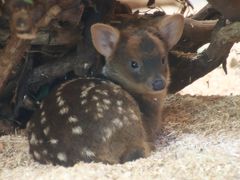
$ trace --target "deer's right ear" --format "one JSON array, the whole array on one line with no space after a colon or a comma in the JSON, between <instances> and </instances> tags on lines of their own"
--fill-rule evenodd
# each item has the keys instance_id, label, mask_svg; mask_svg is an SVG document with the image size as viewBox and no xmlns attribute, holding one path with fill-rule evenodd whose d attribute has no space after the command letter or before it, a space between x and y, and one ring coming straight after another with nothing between
<instances>
[{"instance_id":1,"label":"deer's right ear","mask_svg":"<svg viewBox=\"0 0 240 180\"><path fill-rule=\"evenodd\" d=\"M92 25L91 28L92 41L94 46L98 52L107 58L111 55L119 39L120 33L118 30L109 25L104 24L100 23L99 23Z\"/></svg>"}]
</instances>

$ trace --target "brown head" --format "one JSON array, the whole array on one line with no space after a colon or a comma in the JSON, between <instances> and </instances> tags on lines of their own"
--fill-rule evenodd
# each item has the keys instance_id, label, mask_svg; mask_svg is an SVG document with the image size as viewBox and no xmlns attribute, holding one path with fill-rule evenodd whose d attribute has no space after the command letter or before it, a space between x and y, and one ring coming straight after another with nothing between
<instances>
[{"instance_id":1,"label":"brown head","mask_svg":"<svg viewBox=\"0 0 240 180\"><path fill-rule=\"evenodd\" d=\"M95 24L91 27L92 39L94 45L98 52L105 57L106 63L103 69L103 74L109 78L123 86L126 89L131 92L139 94L155 94L165 92L169 83L168 51L179 41L182 34L184 23L184 18L180 15L173 15L171 16L158 17L143 24L135 26L131 26L121 31L109 25L99 23Z\"/></svg>"}]
</instances>

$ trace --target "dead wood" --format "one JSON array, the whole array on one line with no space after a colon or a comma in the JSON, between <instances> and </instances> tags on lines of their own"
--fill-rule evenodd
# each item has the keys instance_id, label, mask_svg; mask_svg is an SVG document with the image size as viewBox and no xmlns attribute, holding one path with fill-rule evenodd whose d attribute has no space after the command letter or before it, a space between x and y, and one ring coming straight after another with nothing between
<instances>
[{"instance_id":1,"label":"dead wood","mask_svg":"<svg viewBox=\"0 0 240 180\"><path fill-rule=\"evenodd\" d=\"M238 0L231 0L225 1L227 0L208 0L208 1L213 7L214 8L220 12L225 18L230 20L232 21L236 21L240 20L240 11L239 13L240 5L240 1Z\"/></svg>"},{"instance_id":2,"label":"dead wood","mask_svg":"<svg viewBox=\"0 0 240 180\"><path fill-rule=\"evenodd\" d=\"M29 47L29 41L22 40L16 37L17 36L12 36L8 41L1 55L0 56L0 93L4 87L4 85L6 82L11 73L11 71L15 65L19 63L19 62L23 57L23 56Z\"/></svg>"},{"instance_id":3,"label":"dead wood","mask_svg":"<svg viewBox=\"0 0 240 180\"><path fill-rule=\"evenodd\" d=\"M146 6L151 5L153 4L151 3L148 4L148 0L118 0L121 2L129 5L132 9L137 8L148 7ZM183 5L178 1L172 0L159 0L161 1L157 0L157 1L155 0L154 4L157 6L179 6Z\"/></svg>"},{"instance_id":4,"label":"dead wood","mask_svg":"<svg viewBox=\"0 0 240 180\"><path fill-rule=\"evenodd\" d=\"M191 17L192 19L199 20L211 20L218 19L221 15L217 10L213 8L211 4L208 4L205 6L198 12L192 16Z\"/></svg>"},{"instance_id":5,"label":"dead wood","mask_svg":"<svg viewBox=\"0 0 240 180\"><path fill-rule=\"evenodd\" d=\"M198 21L190 18L186 18L185 21L184 29L182 37L178 43L175 47L175 49L179 51L190 52L196 52L197 49L203 45L211 41L211 34L217 22L217 20L212 20Z\"/></svg>"},{"instance_id":6,"label":"dead wood","mask_svg":"<svg viewBox=\"0 0 240 180\"><path fill-rule=\"evenodd\" d=\"M7 43L3 51L0 55L0 92L1 92L10 74L12 69L23 57L23 56L30 46L30 41L21 39L13 34L7 42ZM42 26L47 26L51 19L55 18L57 14L59 14L61 10L59 6L54 6L49 9L49 10L46 14L46 15L41 18L36 25L37 28L44 27ZM22 37L28 37L23 39L28 39L29 35L24 34Z\"/></svg>"},{"instance_id":7,"label":"dead wood","mask_svg":"<svg viewBox=\"0 0 240 180\"><path fill-rule=\"evenodd\" d=\"M180 90L211 71L216 68L221 64L226 64L226 59L233 44L236 42L240 41L240 25L239 21L221 28L214 33L212 37L211 43L207 50L200 54L184 54L173 52L170 56L170 62L172 81L169 88L169 92L172 93L178 92Z\"/></svg>"}]
</instances>

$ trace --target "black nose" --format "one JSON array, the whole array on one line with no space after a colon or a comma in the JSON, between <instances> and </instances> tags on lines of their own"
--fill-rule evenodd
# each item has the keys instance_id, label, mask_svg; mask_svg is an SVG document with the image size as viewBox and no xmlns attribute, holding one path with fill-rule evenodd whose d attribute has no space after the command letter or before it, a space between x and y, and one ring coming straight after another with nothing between
<instances>
[{"instance_id":1,"label":"black nose","mask_svg":"<svg viewBox=\"0 0 240 180\"><path fill-rule=\"evenodd\" d=\"M155 80L152 84L153 88L154 91L158 91L164 89L165 88L165 84L163 80L161 79L157 79L159 80Z\"/></svg>"}]
</instances>

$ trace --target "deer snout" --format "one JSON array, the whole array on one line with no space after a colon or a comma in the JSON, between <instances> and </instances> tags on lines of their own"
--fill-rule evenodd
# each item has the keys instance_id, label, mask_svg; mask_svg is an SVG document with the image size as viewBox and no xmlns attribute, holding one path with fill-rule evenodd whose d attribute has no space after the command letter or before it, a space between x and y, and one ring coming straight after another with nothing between
<instances>
[{"instance_id":1,"label":"deer snout","mask_svg":"<svg viewBox=\"0 0 240 180\"><path fill-rule=\"evenodd\" d=\"M164 80L162 79L157 79L152 82L152 87L154 91L159 91L165 88L166 84Z\"/></svg>"}]
</instances>

